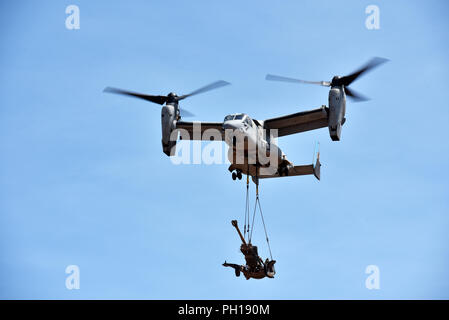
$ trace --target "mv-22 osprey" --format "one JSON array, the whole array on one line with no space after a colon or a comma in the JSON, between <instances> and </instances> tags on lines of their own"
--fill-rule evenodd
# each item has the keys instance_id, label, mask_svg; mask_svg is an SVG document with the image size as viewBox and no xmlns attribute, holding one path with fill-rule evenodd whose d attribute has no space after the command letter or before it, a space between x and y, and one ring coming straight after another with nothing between
<instances>
[{"instance_id":1,"label":"mv-22 osprey","mask_svg":"<svg viewBox=\"0 0 449 320\"><path fill-rule=\"evenodd\" d=\"M103 91L135 97L161 105L162 143L163 152L169 156L175 155L178 136L182 139L211 141L216 140L224 141L230 146L228 157L231 164L229 168L233 179L241 179L243 174L251 176L257 185L259 178L267 178L313 174L316 178L320 180L320 171L319 152L315 164L295 166L287 158L277 145L272 133L276 131L278 137L284 136L321 128L328 127L331 139L335 141L340 141L342 126L345 122L346 102L346 95L356 101L367 100L363 96L348 88L349 85L361 75L371 69L387 61L387 59L379 58L374 58L358 70L346 76L334 76L331 81L308 81L272 75L266 75L267 80L301 83L316 84L330 87L328 98L328 106L324 105L316 109L265 120L256 120L243 113L227 115L222 122L192 122L182 121L181 117L194 116L191 113L179 107L179 101L191 96L228 85L226 81L217 81L188 94L179 96L174 93L170 93L166 96L144 94L108 87ZM260 160L260 149L264 154L264 164ZM274 170L262 170L268 167L272 169L275 162ZM272 160L266 163L266 157Z\"/></svg>"}]
</instances>

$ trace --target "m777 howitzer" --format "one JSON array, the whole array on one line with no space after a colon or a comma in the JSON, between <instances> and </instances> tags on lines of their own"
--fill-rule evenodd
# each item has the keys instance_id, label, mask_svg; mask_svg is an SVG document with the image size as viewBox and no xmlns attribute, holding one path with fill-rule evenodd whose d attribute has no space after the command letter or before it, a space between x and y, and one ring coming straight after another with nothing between
<instances>
[{"instance_id":1,"label":"m777 howitzer","mask_svg":"<svg viewBox=\"0 0 449 320\"><path fill-rule=\"evenodd\" d=\"M236 220L232 220L232 224L236 229L242 241L242 246L241 244L240 250L245 257L246 265L242 265L232 264L225 262L222 266L234 268L236 276L240 276L241 271L247 280L251 278L257 279L261 279L266 277L273 278L275 274L274 265L276 261L274 260L269 261L267 257L264 263L262 259L258 254L257 246L253 246L250 241L248 244L240 231Z\"/></svg>"}]
</instances>

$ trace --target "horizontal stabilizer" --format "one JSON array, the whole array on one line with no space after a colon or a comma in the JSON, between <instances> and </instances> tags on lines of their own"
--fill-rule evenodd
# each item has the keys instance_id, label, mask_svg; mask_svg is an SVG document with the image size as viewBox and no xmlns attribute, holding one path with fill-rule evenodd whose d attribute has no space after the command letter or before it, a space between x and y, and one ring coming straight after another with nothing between
<instances>
[{"instance_id":1,"label":"horizontal stabilizer","mask_svg":"<svg viewBox=\"0 0 449 320\"><path fill-rule=\"evenodd\" d=\"M262 175L258 177L262 179L269 178L284 177L289 176L310 175L314 175L319 181L320 179L320 170L321 164L319 160L319 154L318 156L315 165L312 164L310 165L293 166L288 168L288 172L287 175L279 175L279 172L274 173L276 174L270 175Z\"/></svg>"}]
</instances>

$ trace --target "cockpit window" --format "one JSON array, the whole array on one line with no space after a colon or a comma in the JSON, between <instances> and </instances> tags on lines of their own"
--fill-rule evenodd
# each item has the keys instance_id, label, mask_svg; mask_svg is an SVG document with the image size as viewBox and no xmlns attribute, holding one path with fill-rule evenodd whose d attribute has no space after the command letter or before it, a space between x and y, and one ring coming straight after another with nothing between
<instances>
[{"instance_id":1,"label":"cockpit window","mask_svg":"<svg viewBox=\"0 0 449 320\"><path fill-rule=\"evenodd\" d=\"M243 119L244 115L240 114L235 116L235 120L239 120Z\"/></svg>"},{"instance_id":2,"label":"cockpit window","mask_svg":"<svg viewBox=\"0 0 449 320\"><path fill-rule=\"evenodd\" d=\"M224 120L225 121L233 120L234 119L234 115L229 115L225 117Z\"/></svg>"},{"instance_id":3,"label":"cockpit window","mask_svg":"<svg viewBox=\"0 0 449 320\"><path fill-rule=\"evenodd\" d=\"M252 122L250 118L249 117L245 117L244 122L245 123L248 125L252 127Z\"/></svg>"}]
</instances>

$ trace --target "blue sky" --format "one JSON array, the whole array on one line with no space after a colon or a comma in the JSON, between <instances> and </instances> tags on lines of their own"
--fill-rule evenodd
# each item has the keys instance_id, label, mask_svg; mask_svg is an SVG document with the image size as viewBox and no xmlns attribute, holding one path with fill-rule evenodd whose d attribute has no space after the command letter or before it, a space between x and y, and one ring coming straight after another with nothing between
<instances>
[{"instance_id":1,"label":"blue sky","mask_svg":"<svg viewBox=\"0 0 449 320\"><path fill-rule=\"evenodd\" d=\"M0 4L0 78L0 299L15 299L449 299L449 283L446 276L449 265L448 127L448 4L444 1L305 1L133 1L132 5L124 1L13 1ZM375 55L392 60L354 83L351 87L373 99L363 103L349 103L341 142L332 142L326 128L280 139L280 147L296 165L311 162L315 141L321 141L322 180L318 182L312 177L293 177L261 182L261 199L277 269L276 278L257 281L234 277L232 270L221 267L222 261L243 262L237 236L229 221L244 218L245 182L233 182L225 165L175 165L161 152L160 108L147 102L101 93L106 85L155 94L185 93L220 78L232 82L231 86L186 100L182 105L197 115L196 120L221 121L226 114L243 111L258 120L315 108L327 102L327 89L264 81L266 72L314 80L330 80L334 74L348 74ZM65 29L65 8L72 3L80 6L80 30ZM380 7L380 30L365 29L365 8L372 3ZM80 266L80 290L65 289L65 267L74 264ZM380 290L365 289L365 267L372 264L380 268ZM262 256L267 256L260 222L253 236Z\"/></svg>"}]
</instances>

